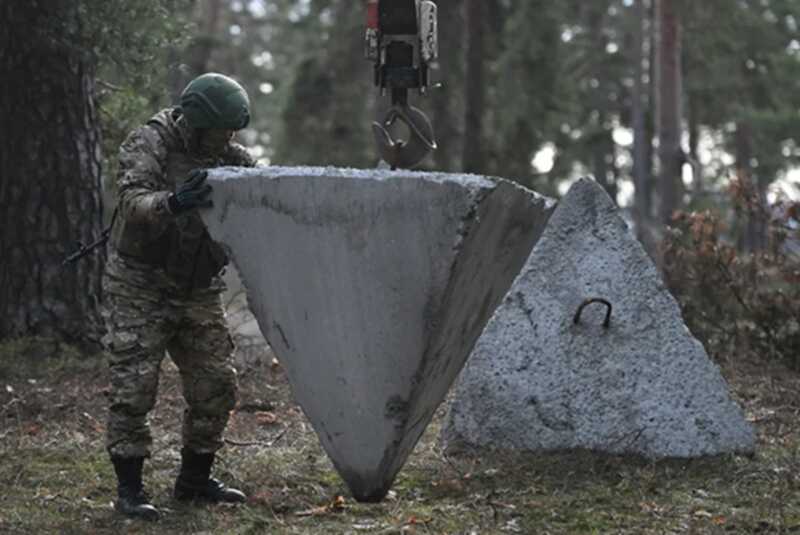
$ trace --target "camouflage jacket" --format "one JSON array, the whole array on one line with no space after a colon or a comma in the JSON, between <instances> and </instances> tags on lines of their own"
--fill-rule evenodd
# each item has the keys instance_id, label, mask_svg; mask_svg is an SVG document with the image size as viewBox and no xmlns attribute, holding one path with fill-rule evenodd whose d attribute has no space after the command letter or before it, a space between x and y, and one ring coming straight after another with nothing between
<instances>
[{"instance_id":1,"label":"camouflage jacket","mask_svg":"<svg viewBox=\"0 0 800 535\"><path fill-rule=\"evenodd\" d=\"M253 167L256 163L242 146L231 142L222 153L213 157L200 154L192 137L192 131L185 124L178 109L166 109L153 116L145 125L132 132L120 147L117 182L118 190L118 213L111 240L113 252L123 259L130 259L136 264L164 270L168 278L178 286L186 290L207 287L228 261L222 248L211 239L197 211L174 215L168 209L167 198L193 169L218 167L227 165Z\"/></svg>"}]
</instances>

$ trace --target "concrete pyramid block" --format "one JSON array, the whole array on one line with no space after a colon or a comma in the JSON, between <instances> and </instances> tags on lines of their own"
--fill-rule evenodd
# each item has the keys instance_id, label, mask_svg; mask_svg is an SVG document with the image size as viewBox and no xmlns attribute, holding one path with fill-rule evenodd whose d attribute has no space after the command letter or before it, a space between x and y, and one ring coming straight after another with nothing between
<instances>
[{"instance_id":1,"label":"concrete pyramid block","mask_svg":"<svg viewBox=\"0 0 800 535\"><path fill-rule=\"evenodd\" d=\"M720 371L684 324L678 305L663 283L659 272L625 224L607 193L596 183L585 178L573 185L558 207L518 278L483 332L461 376L441 435L446 448L453 450L470 445L525 450L589 449L613 453L633 453L652 458L673 457L684 458L733 452L753 452L755 433L730 395ZM607 300L613 307L608 329L604 327L608 307L598 302L587 305L576 325L574 316L582 304L595 297Z\"/></svg>"},{"instance_id":2,"label":"concrete pyramid block","mask_svg":"<svg viewBox=\"0 0 800 535\"><path fill-rule=\"evenodd\" d=\"M241 275L261 330L285 367L296 398L315 429L327 453L357 499L368 502L382 499L462 367L484 326L528 256L552 212L553 202L509 182L472 176L326 168L273 168L247 169L230 168L210 171L214 208L202 213L212 237L227 246Z\"/></svg>"}]
</instances>

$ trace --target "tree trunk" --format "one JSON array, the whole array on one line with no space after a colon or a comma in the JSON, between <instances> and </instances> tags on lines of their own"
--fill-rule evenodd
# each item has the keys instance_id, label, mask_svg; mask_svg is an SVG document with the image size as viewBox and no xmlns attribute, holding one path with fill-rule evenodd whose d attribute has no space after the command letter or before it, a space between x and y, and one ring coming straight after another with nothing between
<instances>
[{"instance_id":1,"label":"tree trunk","mask_svg":"<svg viewBox=\"0 0 800 535\"><path fill-rule=\"evenodd\" d=\"M656 105L658 88L657 83L657 48L655 0L644 0L647 9L646 20L645 45L646 45L648 62L647 69L648 82L646 86L645 119L645 142L644 146L645 158L645 173L647 177L646 190L649 218L652 224L657 216L654 198L656 194L656 175L655 171L656 149L653 142L656 136Z\"/></svg>"},{"instance_id":2,"label":"tree trunk","mask_svg":"<svg viewBox=\"0 0 800 535\"><path fill-rule=\"evenodd\" d=\"M597 131L591 144L592 164L593 172L596 180L606 191L616 204L618 188L616 181L615 149L615 145L612 132L604 126L606 119L605 112L601 112L598 120Z\"/></svg>"},{"instance_id":3,"label":"tree trunk","mask_svg":"<svg viewBox=\"0 0 800 535\"><path fill-rule=\"evenodd\" d=\"M699 157L700 129L699 107L703 104L695 97L689 97L688 101L689 107L688 119L689 135L689 162L692 168L693 178L692 189L695 194L702 194L704 191L702 168Z\"/></svg>"},{"instance_id":4,"label":"tree trunk","mask_svg":"<svg viewBox=\"0 0 800 535\"><path fill-rule=\"evenodd\" d=\"M194 1L180 14L189 19L193 19L199 30L187 46L179 46L174 44L167 49L167 61L168 69L167 82L172 104L178 105L181 94L186 85L195 77L213 70L211 61L214 51L219 45L221 41L220 29L224 22L223 0L203 0L198 2ZM236 72L228 64L226 72Z\"/></svg>"},{"instance_id":5,"label":"tree trunk","mask_svg":"<svg viewBox=\"0 0 800 535\"><path fill-rule=\"evenodd\" d=\"M370 124L369 108L364 105L368 95L378 92L373 89L370 77L365 75L365 69L363 33L364 9L362 3L349 0L336 0L331 8L333 20L338 22L330 29L330 38L325 66L332 73L333 89L332 99L334 103L330 112L329 138L324 161L330 165L364 167L374 164L375 150L371 131L364 127ZM340 80L349 80L349 83L341 83Z\"/></svg>"},{"instance_id":6,"label":"tree trunk","mask_svg":"<svg viewBox=\"0 0 800 535\"><path fill-rule=\"evenodd\" d=\"M631 113L634 136L633 155L634 198L633 215L636 227L637 235L642 241L651 216L650 189L650 172L647 149L651 142L647 131L644 98L646 89L644 80L645 50L644 27L647 15L643 0L635 0L635 5L633 41L631 60L634 67L634 82L631 98Z\"/></svg>"},{"instance_id":7,"label":"tree trunk","mask_svg":"<svg viewBox=\"0 0 800 535\"><path fill-rule=\"evenodd\" d=\"M196 77L208 71L213 51L219 40L219 28L222 4L222 0L207 0L199 4L198 25L201 29L186 54L188 57L188 62L192 72L190 77Z\"/></svg>"},{"instance_id":8,"label":"tree trunk","mask_svg":"<svg viewBox=\"0 0 800 535\"><path fill-rule=\"evenodd\" d=\"M592 168L596 180L606 191L613 200L617 203L617 193L616 174L613 169L615 157L615 146L612 129L609 125L609 103L606 93L606 81L608 77L600 61L594 64L593 79L598 82L598 86L588 94L589 101L593 103L593 132L590 138L588 150L591 154ZM605 31L605 10L586 4L582 6L586 11L585 17L592 47L596 50L605 50L609 43L609 39Z\"/></svg>"},{"instance_id":9,"label":"tree trunk","mask_svg":"<svg viewBox=\"0 0 800 535\"><path fill-rule=\"evenodd\" d=\"M433 89L431 94L432 117L437 139L438 147L433 156L437 170L455 172L461 166L458 156L461 145L458 124L459 113L458 108L459 99L455 93L463 84L463 43L464 39L463 24L463 3L459 0L439 0L437 4L439 13L439 45L440 50L439 69L433 71L435 81L441 81L444 86L440 89Z\"/></svg>"},{"instance_id":10,"label":"tree trunk","mask_svg":"<svg viewBox=\"0 0 800 535\"><path fill-rule=\"evenodd\" d=\"M79 240L87 244L100 235L102 220L99 131L95 106L94 62L74 47L72 31L79 26L76 4L67 0L53 0L45 9L28 0L7 0L0 4L0 76L5 83L0 84L0 137L4 145L0 155L0 339L28 335L50 336L77 342L95 341L100 327L98 304L101 298L101 275L104 258L102 248L75 264L62 269L61 262Z\"/></svg>"},{"instance_id":11,"label":"tree trunk","mask_svg":"<svg viewBox=\"0 0 800 535\"><path fill-rule=\"evenodd\" d=\"M505 129L504 134L499 140L500 144L495 149L499 158L495 158L496 162L492 169L492 173L515 181L529 188L535 188L532 161L532 149L540 145L540 141L532 127L528 117L520 117Z\"/></svg>"},{"instance_id":12,"label":"tree trunk","mask_svg":"<svg viewBox=\"0 0 800 535\"><path fill-rule=\"evenodd\" d=\"M763 250L767 243L767 234L766 223L760 208L765 206L766 193L754 176L751 162L753 157L753 136L751 127L746 121L737 123L735 135L736 165L738 178L746 185L745 191L753 198L748 199L748 206L752 205L754 211L744 214L746 220L743 232L739 240L739 248L748 252L755 252Z\"/></svg>"},{"instance_id":13,"label":"tree trunk","mask_svg":"<svg viewBox=\"0 0 800 535\"><path fill-rule=\"evenodd\" d=\"M656 15L658 25L657 38L657 126L659 141L658 153L660 166L659 186L660 208L659 213L662 224L669 224L674 211L680 208L683 188L681 174L684 157L681 149L682 87L681 58L681 46L682 32L677 0L656 0Z\"/></svg>"},{"instance_id":14,"label":"tree trunk","mask_svg":"<svg viewBox=\"0 0 800 535\"><path fill-rule=\"evenodd\" d=\"M484 0L466 0L467 35L466 76L465 128L462 161L462 166L465 172L481 173L485 170L486 164L483 143L483 120L485 101L484 68L485 12Z\"/></svg>"}]
</instances>

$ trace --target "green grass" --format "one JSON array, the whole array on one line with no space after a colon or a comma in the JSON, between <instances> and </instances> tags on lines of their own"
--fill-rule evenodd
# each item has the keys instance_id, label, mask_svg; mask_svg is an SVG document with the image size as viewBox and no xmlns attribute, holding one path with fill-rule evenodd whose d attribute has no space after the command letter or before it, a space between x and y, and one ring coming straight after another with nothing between
<instances>
[{"instance_id":1,"label":"green grass","mask_svg":"<svg viewBox=\"0 0 800 535\"><path fill-rule=\"evenodd\" d=\"M800 533L800 403L795 372L762 363L723 366L735 394L759 429L759 450L754 458L734 456L686 461L652 461L586 452L518 453L486 451L446 458L436 445L442 409L400 473L388 498L379 504L358 504L352 499L321 448L307 421L292 403L283 373L278 368L250 371L242 377L241 403L274 404L274 421L252 412L234 412L228 431L229 444L216 464L215 473L251 497L244 506L203 506L178 504L169 497L178 462L180 415L183 408L175 367L165 363L158 405L153 414L154 456L146 465L146 484L165 517L155 525L126 519L112 511L116 483L103 446L106 378L102 361L61 350L59 357L28 362L36 344L0 347L0 515L0 533L37 534L41 533L242 534L269 533L467 534L508 533L545 534Z\"/></svg>"}]
</instances>

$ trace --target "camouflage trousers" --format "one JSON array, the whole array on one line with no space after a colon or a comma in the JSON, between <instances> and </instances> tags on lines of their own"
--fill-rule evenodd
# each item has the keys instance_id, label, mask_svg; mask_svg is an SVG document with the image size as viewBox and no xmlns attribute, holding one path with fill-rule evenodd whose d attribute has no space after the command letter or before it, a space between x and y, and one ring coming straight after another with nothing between
<instances>
[{"instance_id":1,"label":"camouflage trousers","mask_svg":"<svg viewBox=\"0 0 800 535\"><path fill-rule=\"evenodd\" d=\"M198 453L213 453L222 446L222 435L236 400L236 375L230 363L233 347L225 322L221 299L222 281L217 281L208 289L196 290L188 294L173 286L163 275L143 266L135 267L112 256L108 262L103 284L105 296L107 333L105 343L110 369L110 403L106 445L110 455L122 457L149 456L152 440L148 424L148 414L155 404L161 364L166 351L179 369L187 408L184 413L182 434L184 446Z\"/></svg>"}]
</instances>

